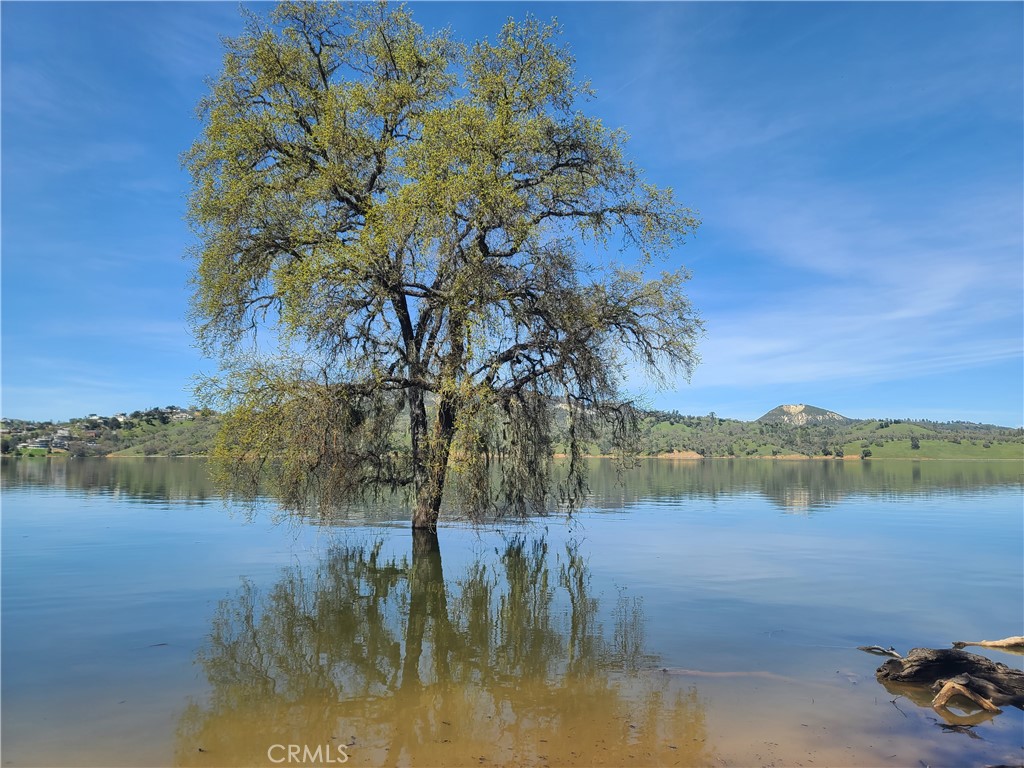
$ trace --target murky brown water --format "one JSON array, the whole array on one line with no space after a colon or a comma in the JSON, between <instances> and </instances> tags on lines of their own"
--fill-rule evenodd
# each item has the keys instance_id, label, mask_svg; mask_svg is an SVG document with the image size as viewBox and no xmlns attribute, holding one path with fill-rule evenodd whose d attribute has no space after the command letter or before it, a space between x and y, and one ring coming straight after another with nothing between
<instances>
[{"instance_id":1,"label":"murky brown water","mask_svg":"<svg viewBox=\"0 0 1024 768\"><path fill-rule=\"evenodd\" d=\"M381 509L326 525L280 520L271 506L255 515L216 500L196 461L30 463L24 460L3 465L3 596L2 759L4 765L736 765L960 766L1020 763L1024 754L1024 719L1018 709L952 729L916 691L888 691L873 679L880 659L854 649L865 644L942 647L951 641L1020 634L1024 619L1020 471L1013 465L876 464L871 468L761 462L650 463L617 486L598 468L594 509L575 518L476 529L460 523L442 529L438 538L415 536ZM987 655L1019 667L1021 658L992 651Z\"/></svg>"}]
</instances>

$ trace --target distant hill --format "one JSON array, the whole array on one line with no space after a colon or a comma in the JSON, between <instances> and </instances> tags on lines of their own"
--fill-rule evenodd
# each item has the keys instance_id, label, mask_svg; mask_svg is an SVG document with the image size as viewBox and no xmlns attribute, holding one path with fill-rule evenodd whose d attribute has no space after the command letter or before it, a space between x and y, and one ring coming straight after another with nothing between
<instances>
[{"instance_id":1,"label":"distant hill","mask_svg":"<svg viewBox=\"0 0 1024 768\"><path fill-rule=\"evenodd\" d=\"M796 405L780 405L760 417L756 421L763 424L786 424L796 426L801 426L809 424L828 424L843 425L852 423L852 420L835 412L809 405L798 404Z\"/></svg>"}]
</instances>

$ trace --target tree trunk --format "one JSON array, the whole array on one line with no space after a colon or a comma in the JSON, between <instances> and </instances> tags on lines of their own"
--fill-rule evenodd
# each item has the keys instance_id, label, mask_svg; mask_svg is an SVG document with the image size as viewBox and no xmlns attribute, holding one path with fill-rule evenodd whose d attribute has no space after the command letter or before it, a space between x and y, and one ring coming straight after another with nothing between
<instances>
[{"instance_id":1,"label":"tree trunk","mask_svg":"<svg viewBox=\"0 0 1024 768\"><path fill-rule=\"evenodd\" d=\"M441 494L433 491L433 482L422 491L417 493L416 505L413 512L412 527L415 531L435 532L439 513Z\"/></svg>"},{"instance_id":2,"label":"tree trunk","mask_svg":"<svg viewBox=\"0 0 1024 768\"><path fill-rule=\"evenodd\" d=\"M427 422L424 393L420 387L414 387L409 390L408 397L410 412L410 428L416 504L413 514L412 525L414 529L432 530L436 524L436 516L431 521L430 506L425 497L425 490L429 484L429 448L426 444L427 432Z\"/></svg>"},{"instance_id":3,"label":"tree trunk","mask_svg":"<svg viewBox=\"0 0 1024 768\"><path fill-rule=\"evenodd\" d=\"M448 460L455 431L456 405L450 396L442 395L438 408L438 412L434 432L426 446L419 445L417 450L414 446L414 462L416 497L416 503L412 520L413 529L435 530L441 506L448 466Z\"/></svg>"}]
</instances>

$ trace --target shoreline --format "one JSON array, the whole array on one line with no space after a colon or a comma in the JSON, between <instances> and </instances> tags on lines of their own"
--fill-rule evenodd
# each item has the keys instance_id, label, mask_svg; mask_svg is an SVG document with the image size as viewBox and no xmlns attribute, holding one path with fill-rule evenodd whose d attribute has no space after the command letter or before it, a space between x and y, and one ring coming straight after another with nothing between
<instances>
[{"instance_id":1,"label":"shoreline","mask_svg":"<svg viewBox=\"0 0 1024 768\"><path fill-rule=\"evenodd\" d=\"M662 454L637 456L638 460L681 461L689 462L730 460L751 461L790 461L873 462L905 461L916 462L942 462L946 461L969 462L1019 462L1023 459L1018 457L1002 458L948 457L937 458L933 457L871 457L863 458L858 455L846 455L842 457L828 456L810 456L802 454L782 454L775 456L702 456L694 451ZM609 455L586 454L583 458L590 459L615 460L617 456ZM569 458L568 454L560 453L552 455L556 459Z\"/></svg>"},{"instance_id":2,"label":"shoreline","mask_svg":"<svg viewBox=\"0 0 1024 768\"><path fill-rule=\"evenodd\" d=\"M685 462L734 460L747 461L781 461L880 462L899 461L922 462L943 462L947 461L964 462L1021 462L1023 457L999 457L995 458L975 457L893 457L873 456L864 458L855 454L840 456L811 456L803 454L781 454L772 456L760 455L728 456L704 456L692 451L679 452L636 456L636 460L652 460ZM110 454L81 457L75 457L61 452L43 456L21 456L10 454L2 454L3 459L53 459L72 460L76 458L125 460L140 459L209 459L209 454L168 455L164 454L142 455L126 455ZM604 454L585 454L582 458L589 460L615 460L617 456ZM567 453L554 453L551 458L558 460L570 458Z\"/></svg>"}]
</instances>

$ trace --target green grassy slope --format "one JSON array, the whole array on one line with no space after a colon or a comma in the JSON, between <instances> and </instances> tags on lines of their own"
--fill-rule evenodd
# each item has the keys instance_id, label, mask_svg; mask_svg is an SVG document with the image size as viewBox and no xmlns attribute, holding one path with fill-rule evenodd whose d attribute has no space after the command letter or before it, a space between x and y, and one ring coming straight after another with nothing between
<instances>
[{"instance_id":1,"label":"green grassy slope","mask_svg":"<svg viewBox=\"0 0 1024 768\"><path fill-rule=\"evenodd\" d=\"M938 423L897 420L834 421L799 425L784 423L747 422L710 415L702 416L681 415L677 412L650 412L641 419L639 448L642 455L699 455L705 457L764 457L787 456L859 458L868 450L872 459L1009 460L1024 461L1024 430L961 422ZM70 455L150 456L191 456L208 454L221 417L209 411L194 411L183 421L156 410L137 414L117 427L110 419L91 419L89 425L70 423L71 438ZM609 455L615 450L610 434L600 434L586 449L592 455ZM48 424L31 434L43 437L62 425ZM565 452L564 435L555 441L555 453ZM45 455L45 448L32 452ZM23 437L6 440L12 444ZM566 426L560 423L555 432Z\"/></svg>"},{"instance_id":2,"label":"green grassy slope","mask_svg":"<svg viewBox=\"0 0 1024 768\"><path fill-rule=\"evenodd\" d=\"M146 456L150 455L173 456L207 455L220 420L213 416L196 418L195 420L165 424L143 424L130 430L122 430L119 443L126 446L110 453L111 456Z\"/></svg>"}]
</instances>

